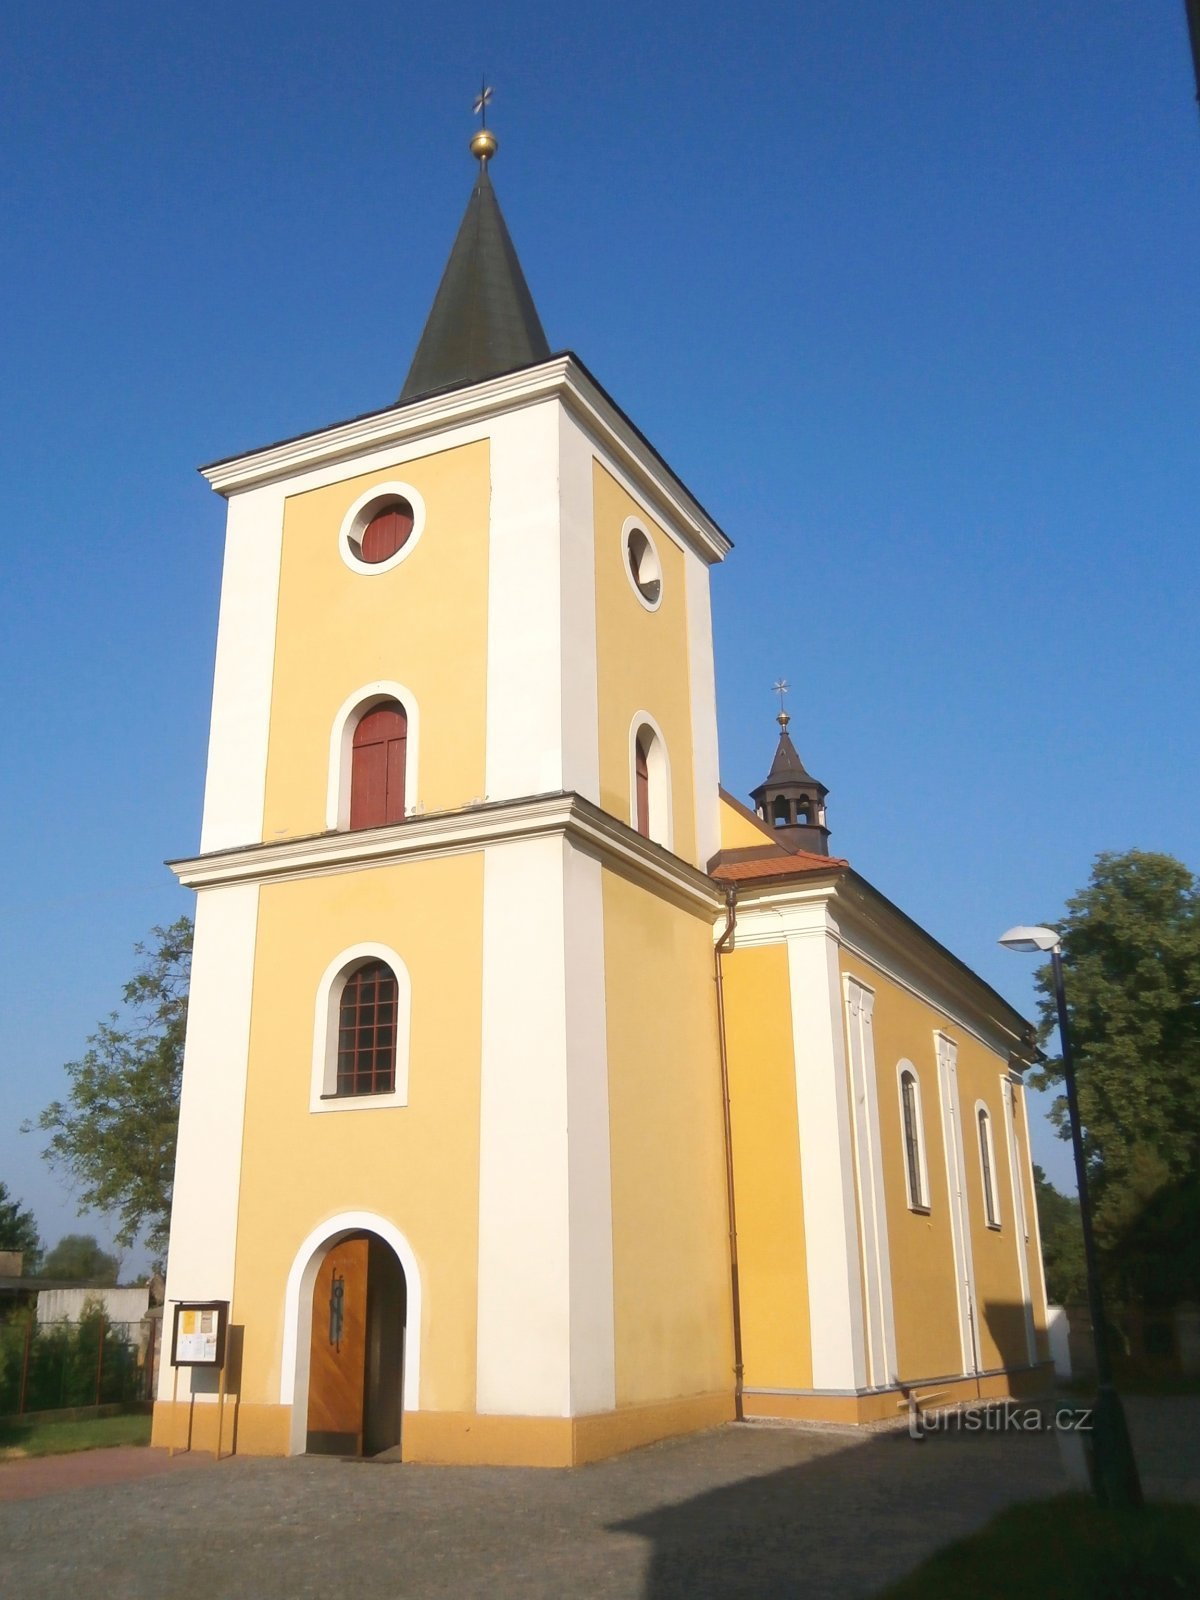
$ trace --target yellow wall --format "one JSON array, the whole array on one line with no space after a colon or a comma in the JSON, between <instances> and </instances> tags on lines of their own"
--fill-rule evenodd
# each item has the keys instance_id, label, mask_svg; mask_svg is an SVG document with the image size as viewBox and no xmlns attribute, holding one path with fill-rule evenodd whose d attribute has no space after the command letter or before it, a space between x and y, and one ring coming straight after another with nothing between
<instances>
[{"instance_id":1,"label":"yellow wall","mask_svg":"<svg viewBox=\"0 0 1200 1600\"><path fill-rule=\"evenodd\" d=\"M902 1381L962 1372L962 1359L955 1291L955 1272L933 1031L948 1021L939 1011L892 982L868 962L841 951L841 969L874 990L873 1026L882 1155L899 1375ZM904 1169L904 1148L896 1067L902 1056L912 1062L919 1078L931 1204L928 1216L908 1209Z\"/></svg>"},{"instance_id":2,"label":"yellow wall","mask_svg":"<svg viewBox=\"0 0 1200 1600\"><path fill-rule=\"evenodd\" d=\"M726 850L767 846L773 842L763 830L745 817L722 796L719 805L721 848Z\"/></svg>"},{"instance_id":3,"label":"yellow wall","mask_svg":"<svg viewBox=\"0 0 1200 1600\"><path fill-rule=\"evenodd\" d=\"M250 1403L278 1402L285 1284L296 1251L313 1229L335 1212L364 1209L391 1220L409 1241L421 1266L423 1302L421 1407L470 1412L475 1406L476 1296L482 971L482 854L470 854L262 886L253 992L244 1137L234 1294L231 1320L246 1327L242 1395ZM413 982L408 1106L318 1113L309 1112L316 993L327 966L343 949L367 940L387 944L404 960Z\"/></svg>"},{"instance_id":4,"label":"yellow wall","mask_svg":"<svg viewBox=\"0 0 1200 1600\"><path fill-rule=\"evenodd\" d=\"M696 857L693 759L684 554L597 461L593 466L595 533L600 796L601 807L630 823L630 728L639 709L651 713L662 730L670 763L674 854L701 866ZM648 612L635 595L626 571L622 530L626 517L636 516L653 539L663 573L662 601L657 611Z\"/></svg>"},{"instance_id":5,"label":"yellow wall","mask_svg":"<svg viewBox=\"0 0 1200 1600\"><path fill-rule=\"evenodd\" d=\"M842 950L841 969L874 990L873 1028L898 1364L902 1381L962 1371L962 1357L955 1294L954 1261L935 1033L941 1030L956 1042L962 1137L973 1259L981 1363L984 1368L1025 1366L1028 1362L1000 1084L1007 1063L932 1004L903 989L866 960ZM897 1069L901 1057L912 1062L920 1082L924 1143L930 1190L929 1215L911 1211L907 1201L904 1143ZM989 1229L985 1220L975 1107L976 1098L984 1099L992 1113L997 1185L1001 1208L1002 1229Z\"/></svg>"},{"instance_id":6,"label":"yellow wall","mask_svg":"<svg viewBox=\"0 0 1200 1600\"><path fill-rule=\"evenodd\" d=\"M483 441L287 498L285 509L264 815L264 839L299 836L325 830L331 728L340 706L363 684L384 679L404 683L416 697L420 715L419 802L426 811L457 808L484 794L489 491L489 445ZM410 556L390 571L369 575L350 571L340 555L337 533L351 504L374 484L398 479L411 483L426 500L426 527Z\"/></svg>"},{"instance_id":7,"label":"yellow wall","mask_svg":"<svg viewBox=\"0 0 1200 1600\"><path fill-rule=\"evenodd\" d=\"M712 979L712 920L678 909L606 868L602 873L612 1189L616 1391L617 1406L703 1393L733 1392L733 1365L722 1107Z\"/></svg>"},{"instance_id":8,"label":"yellow wall","mask_svg":"<svg viewBox=\"0 0 1200 1600\"><path fill-rule=\"evenodd\" d=\"M741 1294L744 1382L750 1388L804 1389L812 1386L811 1342L794 1057L787 948L783 943L734 951L723 959Z\"/></svg>"}]
</instances>

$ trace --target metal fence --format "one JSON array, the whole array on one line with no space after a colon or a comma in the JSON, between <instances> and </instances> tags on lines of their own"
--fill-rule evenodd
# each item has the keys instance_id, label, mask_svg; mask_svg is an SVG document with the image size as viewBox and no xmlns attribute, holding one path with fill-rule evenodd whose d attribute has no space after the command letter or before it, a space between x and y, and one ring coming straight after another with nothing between
<instances>
[{"instance_id":1,"label":"metal fence","mask_svg":"<svg viewBox=\"0 0 1200 1600\"><path fill-rule=\"evenodd\" d=\"M39 1324L30 1316L19 1316L0 1326L0 1416L151 1400L155 1349L154 1322L110 1322L101 1311L76 1321Z\"/></svg>"}]
</instances>

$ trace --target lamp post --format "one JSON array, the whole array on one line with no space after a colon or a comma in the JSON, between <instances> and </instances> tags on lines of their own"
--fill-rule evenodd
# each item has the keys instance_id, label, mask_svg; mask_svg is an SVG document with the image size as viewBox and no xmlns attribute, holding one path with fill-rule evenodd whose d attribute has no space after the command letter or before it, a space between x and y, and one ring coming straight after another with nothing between
<instances>
[{"instance_id":1,"label":"lamp post","mask_svg":"<svg viewBox=\"0 0 1200 1600\"><path fill-rule=\"evenodd\" d=\"M1093 1485L1097 1500L1106 1507L1139 1507L1143 1504L1140 1482L1122 1403L1113 1385L1106 1319L1095 1244L1064 983L1060 936L1055 930L1043 927L1018 926L1010 930L997 941L1006 948L1023 952L1050 953L1077 1183L1097 1375L1098 1392L1093 1421Z\"/></svg>"}]
</instances>

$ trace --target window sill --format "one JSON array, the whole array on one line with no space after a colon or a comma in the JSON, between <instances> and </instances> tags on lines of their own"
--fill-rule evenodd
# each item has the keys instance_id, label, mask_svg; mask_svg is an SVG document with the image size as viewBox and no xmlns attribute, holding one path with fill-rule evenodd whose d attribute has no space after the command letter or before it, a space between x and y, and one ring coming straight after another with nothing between
<instances>
[{"instance_id":1,"label":"window sill","mask_svg":"<svg viewBox=\"0 0 1200 1600\"><path fill-rule=\"evenodd\" d=\"M310 1101L310 1114L336 1113L359 1110L380 1110L392 1108L403 1108L407 1106L407 1088L405 1086L392 1091L352 1095L339 1095L335 1093L324 1093L314 1096Z\"/></svg>"},{"instance_id":2,"label":"window sill","mask_svg":"<svg viewBox=\"0 0 1200 1600\"><path fill-rule=\"evenodd\" d=\"M930 1205L914 1204L910 1202L908 1206L909 1212L915 1215L928 1217L932 1214Z\"/></svg>"}]
</instances>

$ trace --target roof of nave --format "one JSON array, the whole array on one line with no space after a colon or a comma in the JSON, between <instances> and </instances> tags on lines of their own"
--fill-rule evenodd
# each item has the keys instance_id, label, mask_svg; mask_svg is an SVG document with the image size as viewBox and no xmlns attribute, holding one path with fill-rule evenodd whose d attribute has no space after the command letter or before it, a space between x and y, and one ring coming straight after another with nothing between
<instances>
[{"instance_id":1,"label":"roof of nave","mask_svg":"<svg viewBox=\"0 0 1200 1600\"><path fill-rule=\"evenodd\" d=\"M709 875L718 881L741 883L765 879L786 878L848 869L850 864L846 859L829 857L803 851L780 851L761 855L739 851L720 852L709 868Z\"/></svg>"}]
</instances>

